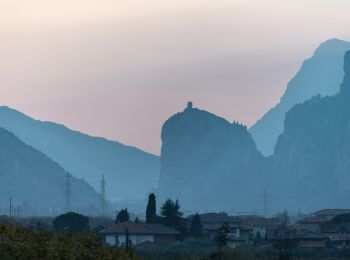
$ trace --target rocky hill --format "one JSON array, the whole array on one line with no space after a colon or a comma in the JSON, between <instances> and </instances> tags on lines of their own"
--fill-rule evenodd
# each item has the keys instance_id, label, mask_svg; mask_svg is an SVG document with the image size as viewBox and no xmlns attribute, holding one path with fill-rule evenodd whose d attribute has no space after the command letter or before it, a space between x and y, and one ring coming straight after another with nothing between
<instances>
[{"instance_id":1,"label":"rocky hill","mask_svg":"<svg viewBox=\"0 0 350 260\"><path fill-rule=\"evenodd\" d=\"M184 208L220 210L256 208L259 194L264 191L264 174L265 160L257 150L253 141L246 127L237 123L231 123L206 111L195 108L190 104L184 111L173 116L164 123L162 130L161 171L159 189L158 193L161 198L171 197L175 199L180 198Z\"/></svg>"},{"instance_id":2,"label":"rocky hill","mask_svg":"<svg viewBox=\"0 0 350 260\"><path fill-rule=\"evenodd\" d=\"M65 189L64 185L65 181L66 171L55 162L42 153L29 146L24 143L11 133L4 129L0 128L0 188L1 192L0 203L0 209L8 214L9 200L11 196L14 205L21 206L22 214L26 207L27 214L33 214L32 210L41 211L41 214L48 214L51 209L60 211L64 209L64 193ZM99 197L93 188L83 180L72 177L70 179L72 195L71 200L72 208L77 211L87 212L91 212L91 209L98 209Z\"/></svg>"}]
</instances>

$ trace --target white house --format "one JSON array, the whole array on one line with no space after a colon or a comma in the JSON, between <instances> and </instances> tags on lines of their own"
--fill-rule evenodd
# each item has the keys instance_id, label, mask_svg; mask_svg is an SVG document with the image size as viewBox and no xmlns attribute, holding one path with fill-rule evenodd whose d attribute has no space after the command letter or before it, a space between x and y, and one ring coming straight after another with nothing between
<instances>
[{"instance_id":1,"label":"white house","mask_svg":"<svg viewBox=\"0 0 350 260\"><path fill-rule=\"evenodd\" d=\"M104 237L104 242L111 246L121 246L126 243L126 234L128 233L129 238L129 242L133 245L137 245L146 242L159 243L168 244L172 243L176 240L176 236L180 233L177 231L159 224L133 223L135 222L128 221L115 225L103 230L100 232Z\"/></svg>"}]
</instances>

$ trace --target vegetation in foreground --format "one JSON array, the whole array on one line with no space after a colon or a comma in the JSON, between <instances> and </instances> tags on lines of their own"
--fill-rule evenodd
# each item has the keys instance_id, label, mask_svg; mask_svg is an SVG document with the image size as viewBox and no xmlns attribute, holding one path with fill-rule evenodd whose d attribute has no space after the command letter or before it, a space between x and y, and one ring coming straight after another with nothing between
<instances>
[{"instance_id":1,"label":"vegetation in foreground","mask_svg":"<svg viewBox=\"0 0 350 260\"><path fill-rule=\"evenodd\" d=\"M102 241L98 236L91 234L74 234L70 231L53 232L40 228L40 226L34 229L30 228L26 228L21 226L8 223L2 223L0 226L0 259L22 259L76 259L96 260L121 259L139 259L136 255L131 252L127 252L122 249L105 246Z\"/></svg>"},{"instance_id":2,"label":"vegetation in foreground","mask_svg":"<svg viewBox=\"0 0 350 260\"><path fill-rule=\"evenodd\" d=\"M75 234L69 231L64 231L54 232L38 228L26 228L21 226L3 222L0 226L0 259L36 259L69 259L105 260L111 259L131 260L135 259L156 260L175 260L179 259L192 260L202 259L207 260L285 260L289 259L302 260L341 260L350 259L350 251L346 250L342 251L333 251L329 250L317 251L301 251L279 252L262 250L252 247L243 247L232 250L225 248L217 248L215 244L202 239L198 240L194 239L187 240L165 247L157 245L147 248L134 248L128 252L123 248L110 247L103 244L101 238L95 235L87 233Z\"/></svg>"}]
</instances>

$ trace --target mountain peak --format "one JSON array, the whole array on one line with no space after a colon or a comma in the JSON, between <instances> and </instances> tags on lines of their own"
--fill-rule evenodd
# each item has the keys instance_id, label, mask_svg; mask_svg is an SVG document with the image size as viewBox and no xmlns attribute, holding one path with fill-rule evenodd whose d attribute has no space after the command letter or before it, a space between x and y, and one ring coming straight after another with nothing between
<instances>
[{"instance_id":1,"label":"mountain peak","mask_svg":"<svg viewBox=\"0 0 350 260\"><path fill-rule=\"evenodd\" d=\"M345 53L344 60L344 66L343 64L344 72L344 79L342 84L341 85L341 90L342 94L345 90L345 92L349 92L350 90L350 51L348 51Z\"/></svg>"},{"instance_id":2,"label":"mountain peak","mask_svg":"<svg viewBox=\"0 0 350 260\"><path fill-rule=\"evenodd\" d=\"M337 39L330 39L320 44L312 57L304 61L299 71L289 82L285 92L279 103L265 114L250 130L259 150L266 156L272 155L279 135L283 132L285 116L286 112L291 109L294 105L302 103L316 95L327 96L332 96L339 93L339 88L344 78L343 63L344 65L344 53L350 49L350 42Z\"/></svg>"},{"instance_id":3,"label":"mountain peak","mask_svg":"<svg viewBox=\"0 0 350 260\"><path fill-rule=\"evenodd\" d=\"M325 56L332 55L339 52L339 50L345 50L349 49L349 42L335 38L331 38L333 39L325 40L327 41L321 43L314 53L314 56Z\"/></svg>"}]
</instances>

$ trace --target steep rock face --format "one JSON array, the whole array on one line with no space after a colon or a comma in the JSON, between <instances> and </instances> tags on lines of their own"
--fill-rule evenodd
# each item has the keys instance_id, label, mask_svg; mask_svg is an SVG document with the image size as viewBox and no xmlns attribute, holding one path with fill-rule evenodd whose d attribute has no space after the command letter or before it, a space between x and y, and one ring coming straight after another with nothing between
<instances>
[{"instance_id":1,"label":"steep rock face","mask_svg":"<svg viewBox=\"0 0 350 260\"><path fill-rule=\"evenodd\" d=\"M279 137L273 158L271 186L279 199L278 203L280 208L287 207L305 209L313 209L329 207L349 207L350 184L350 51L345 54L344 68L345 74L340 93L332 97L316 97L302 104L296 106L288 112L286 116L284 133Z\"/></svg>"},{"instance_id":2,"label":"steep rock face","mask_svg":"<svg viewBox=\"0 0 350 260\"><path fill-rule=\"evenodd\" d=\"M4 209L8 207L10 196L16 206L26 203L35 209L50 209L55 208L61 211L64 207L64 185L66 172L55 162L42 153L29 146L24 143L11 133L1 128L0 129L0 188L1 192L0 201L0 207ZM98 195L91 186L84 181L71 177L72 197L72 205L75 210L90 207L98 208Z\"/></svg>"},{"instance_id":3,"label":"steep rock face","mask_svg":"<svg viewBox=\"0 0 350 260\"><path fill-rule=\"evenodd\" d=\"M323 96L338 94L340 84L344 75L342 70L344 53L350 49L350 43L348 42L335 39L331 39L321 44L312 57L304 62L301 68L294 78L289 82L285 93L277 105L269 111L253 126L249 130L256 143L258 149L266 156L272 155L276 143L279 135L283 133L283 124L286 112L295 105L303 102L319 94Z\"/></svg>"},{"instance_id":4,"label":"steep rock face","mask_svg":"<svg viewBox=\"0 0 350 260\"><path fill-rule=\"evenodd\" d=\"M224 119L205 111L189 107L183 111L173 116L164 124L162 131L161 172L159 187L159 194L162 199L169 197L179 198L185 208L219 210L256 208L257 197L263 190L263 180L265 161L257 150L253 141L245 126L235 123L231 124Z\"/></svg>"},{"instance_id":5,"label":"steep rock face","mask_svg":"<svg viewBox=\"0 0 350 260\"><path fill-rule=\"evenodd\" d=\"M94 137L75 131L69 129L61 125L50 122L45 122L33 119L15 110L5 107L0 107L0 126L10 131L26 143L41 151L57 162L74 176L84 179L98 191L100 188L100 180L104 173L107 183L107 196L111 199L116 198L132 198L137 199L144 198L148 192L157 186L159 178L159 157L150 154L133 147L127 146L117 142L107 140L103 138Z\"/></svg>"}]
</instances>

